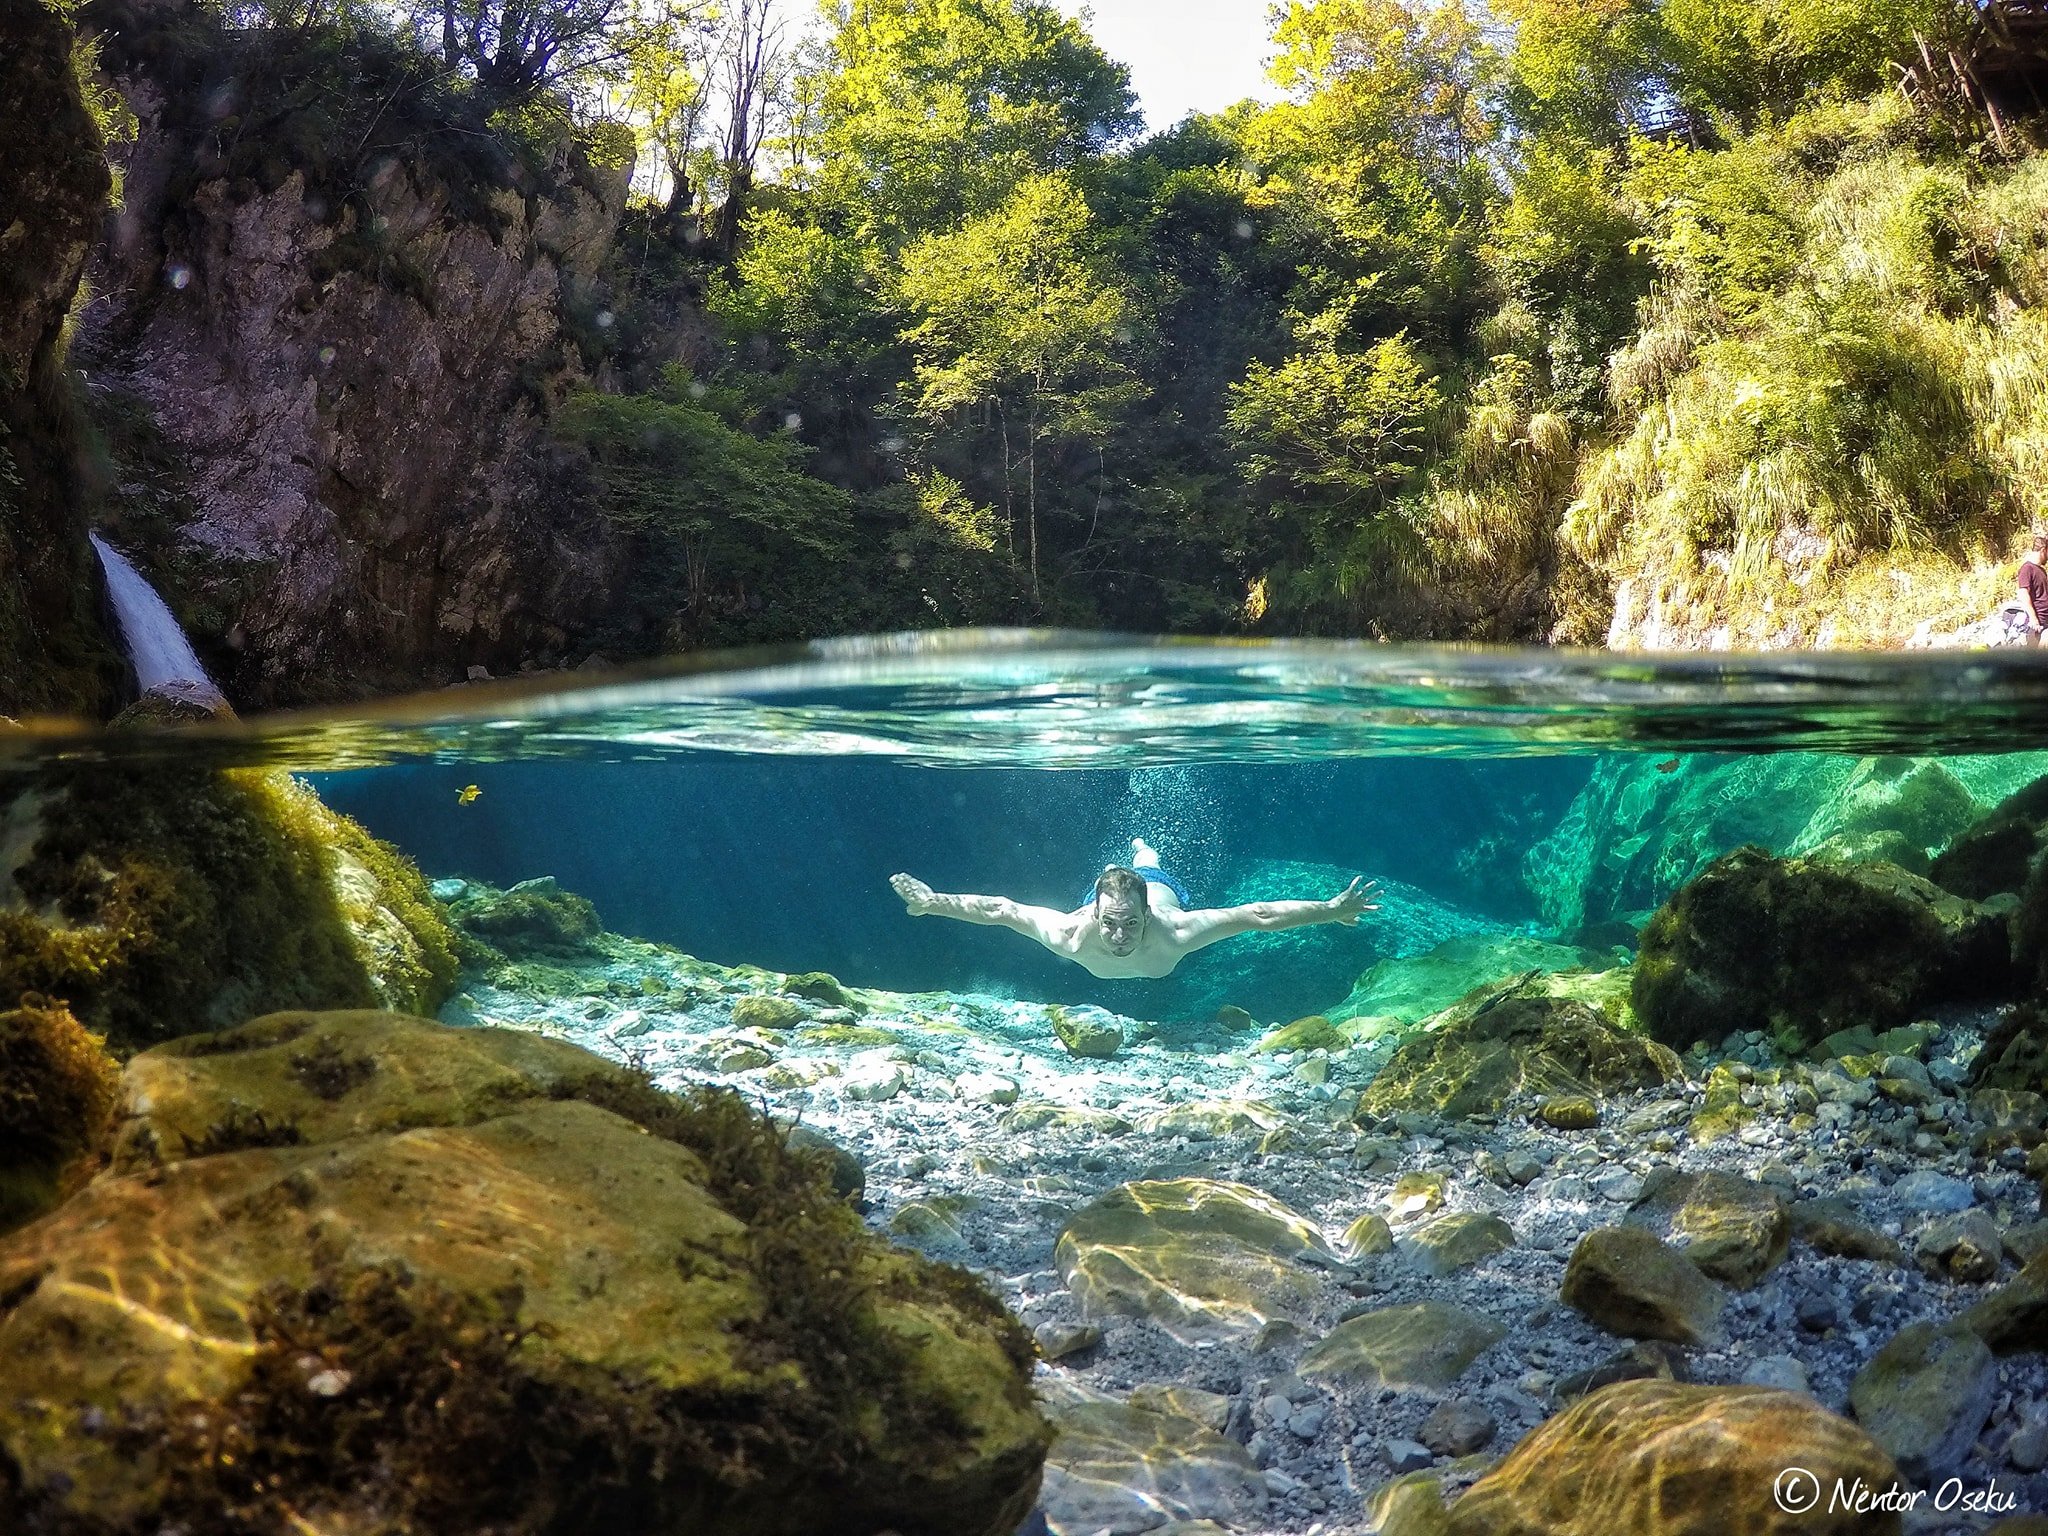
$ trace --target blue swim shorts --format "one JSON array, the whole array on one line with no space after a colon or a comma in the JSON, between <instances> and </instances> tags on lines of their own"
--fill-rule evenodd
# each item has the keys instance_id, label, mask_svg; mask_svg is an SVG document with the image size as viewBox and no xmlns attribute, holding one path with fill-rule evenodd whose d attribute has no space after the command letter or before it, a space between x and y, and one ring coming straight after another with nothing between
<instances>
[{"instance_id":1,"label":"blue swim shorts","mask_svg":"<svg viewBox=\"0 0 2048 1536\"><path fill-rule=\"evenodd\" d=\"M1152 866L1148 867L1135 867L1135 871L1149 884L1155 883L1163 886L1173 893L1180 905L1185 909L1192 909L1193 903L1187 889L1179 879L1161 867ZM1092 879L1078 906L1091 906L1095 899L1095 887Z\"/></svg>"}]
</instances>

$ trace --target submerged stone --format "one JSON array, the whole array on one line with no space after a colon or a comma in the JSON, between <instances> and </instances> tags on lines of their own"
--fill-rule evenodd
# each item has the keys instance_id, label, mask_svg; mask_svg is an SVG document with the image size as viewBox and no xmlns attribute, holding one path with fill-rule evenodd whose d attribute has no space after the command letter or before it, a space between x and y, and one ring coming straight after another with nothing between
<instances>
[{"instance_id":1,"label":"submerged stone","mask_svg":"<svg viewBox=\"0 0 2048 1536\"><path fill-rule=\"evenodd\" d=\"M2048 1254L2037 1254L2012 1278L1991 1295L1964 1310L1958 1319L1976 1333L1994 1352L2002 1355L2021 1351L2042 1352L2048 1349Z\"/></svg>"},{"instance_id":2,"label":"submerged stone","mask_svg":"<svg viewBox=\"0 0 2048 1536\"><path fill-rule=\"evenodd\" d=\"M0 1526L111 1535L172 1524L181 1509L243 1507L262 1528L286 1529L291 1511L315 1508L338 1530L389 1523L539 1533L562 1507L629 1509L651 1526L797 1534L845 1526L1006 1536L1030 1507L1047 1433L1030 1400L1030 1341L994 1298L962 1277L874 1239L817 1175L782 1151L782 1137L728 1095L672 1099L593 1056L579 1072L560 1046L511 1069L474 1054L429 1096L467 1123L418 1123L396 1084L442 1045L460 1054L473 1032L393 1020L368 1073L326 1060L293 1066L290 1039L155 1059L201 1075L210 1061L243 1086L265 1081L246 1059L268 1054L279 1097L254 1096L248 1112L280 1127L301 1110L320 1139L205 1150L95 1182L32 1229L0 1242L0 1441L12 1474L0 1491ZM735 1422L765 1429L743 1458L720 1449ZM355 1094L385 1107L348 1135L342 1116ZM180 1102L220 1101L226 1090L184 1080ZM494 1067L510 1090L485 1116Z\"/></svg>"},{"instance_id":3,"label":"submerged stone","mask_svg":"<svg viewBox=\"0 0 2048 1536\"><path fill-rule=\"evenodd\" d=\"M1890 1490L1898 1478L1892 1462L1867 1433L1802 1394L1754 1386L1702 1386L1645 1381L1623 1383L1592 1394L1538 1427L1451 1507L1448 1536L1728 1536L1898 1536L1902 1524L1897 1513L1831 1507L1829 1491L1859 1482L1875 1493ZM1782 1499L1789 1467L1811 1475L1816 1500L1805 1504L1806 1481L1794 1478L1800 1492Z\"/></svg>"},{"instance_id":4,"label":"submerged stone","mask_svg":"<svg viewBox=\"0 0 2048 1536\"><path fill-rule=\"evenodd\" d=\"M1267 1479L1243 1446L1223 1436L1183 1400L1169 1393L1133 1394L1128 1402L1064 1379L1046 1393L1046 1412L1058 1433L1046 1462L1041 1504L1049 1529L1061 1533L1133 1533L1159 1530L1162 1521L1224 1521L1235 1528L1266 1514Z\"/></svg>"},{"instance_id":5,"label":"submerged stone","mask_svg":"<svg viewBox=\"0 0 2048 1536\"><path fill-rule=\"evenodd\" d=\"M1856 1417L1910 1479L1922 1484L1951 1474L1971 1448L1990 1415L1998 1387L1998 1372L1989 1347L1961 1321L1943 1325L1923 1320L1905 1326L1855 1375L1848 1396Z\"/></svg>"},{"instance_id":6,"label":"submerged stone","mask_svg":"<svg viewBox=\"0 0 2048 1536\"><path fill-rule=\"evenodd\" d=\"M1616 1029L1592 1008L1576 1000L1509 993L1464 1020L1408 1040L1384 1066L1361 1101L1361 1108L1376 1115L1416 1109L1449 1118L1498 1113L1512 1097L1527 1095L1588 1096L1656 1086L1683 1077L1679 1061L1667 1048Z\"/></svg>"},{"instance_id":7,"label":"submerged stone","mask_svg":"<svg viewBox=\"0 0 2048 1536\"><path fill-rule=\"evenodd\" d=\"M1411 1026L1449 1009L1478 990L1497 987L1532 973L1600 970L1613 964L1612 955L1514 933L1467 933L1448 938L1423 954L1381 961L1362 974L1345 1000L1327 1013L1334 1022L1384 1015Z\"/></svg>"},{"instance_id":8,"label":"submerged stone","mask_svg":"<svg viewBox=\"0 0 2048 1536\"><path fill-rule=\"evenodd\" d=\"M1253 1047L1254 1053L1270 1053L1284 1051L1324 1050L1331 1052L1341 1052L1349 1049L1352 1043L1349 1037L1324 1015L1309 1015L1272 1031L1260 1039Z\"/></svg>"},{"instance_id":9,"label":"submerged stone","mask_svg":"<svg viewBox=\"0 0 2048 1536\"><path fill-rule=\"evenodd\" d=\"M1302 1357L1296 1369L1304 1379L1329 1379L1350 1387L1389 1386L1447 1390L1480 1354L1507 1335L1504 1324L1447 1303L1430 1301L1375 1310L1342 1322Z\"/></svg>"},{"instance_id":10,"label":"submerged stone","mask_svg":"<svg viewBox=\"0 0 2048 1536\"><path fill-rule=\"evenodd\" d=\"M1571 1255L1561 1290L1562 1300L1608 1331L1625 1336L1665 1340L1688 1345L1717 1345L1721 1336L1720 1317L1726 1297L1690 1260L1639 1226L1598 1228L1582 1237Z\"/></svg>"},{"instance_id":11,"label":"submerged stone","mask_svg":"<svg viewBox=\"0 0 2048 1536\"><path fill-rule=\"evenodd\" d=\"M733 1027L778 1030L791 1029L808 1021L810 1013L798 1003L788 998L765 994L749 994L735 1000L730 1014Z\"/></svg>"},{"instance_id":12,"label":"submerged stone","mask_svg":"<svg viewBox=\"0 0 2048 1536\"><path fill-rule=\"evenodd\" d=\"M1115 1019L1098 1008L1056 1006L1048 1010L1050 1024L1056 1036L1071 1055L1084 1058L1105 1059L1114 1056L1124 1043L1123 1030Z\"/></svg>"},{"instance_id":13,"label":"submerged stone","mask_svg":"<svg viewBox=\"0 0 2048 1536\"><path fill-rule=\"evenodd\" d=\"M1054 1260L1088 1317L1129 1316L1149 1319L1182 1343L1251 1338L1272 1319L1302 1322L1312 1315L1322 1291L1316 1276L1296 1260L1307 1254L1329 1264L1337 1260L1315 1225L1271 1196L1245 1185L1187 1178L1122 1184L1075 1213L1057 1239Z\"/></svg>"},{"instance_id":14,"label":"submerged stone","mask_svg":"<svg viewBox=\"0 0 2048 1536\"><path fill-rule=\"evenodd\" d=\"M1784 1199L1765 1184L1715 1169L1697 1173L1680 1173L1653 1181L1629 1212L1627 1221L1667 1232L1684 1255L1706 1275L1742 1290L1754 1285L1786 1257L1792 1230Z\"/></svg>"},{"instance_id":15,"label":"submerged stone","mask_svg":"<svg viewBox=\"0 0 2048 1536\"><path fill-rule=\"evenodd\" d=\"M1895 866L1775 858L1757 848L1742 848L1717 860L1665 904L1645 930L1634 973L1634 1005L1651 1035L1676 1049L1722 1037L1732 1030L1768 1030L1794 1050L1859 1021L1884 1026L1904 1022L1931 1002L1995 993L2010 973L2004 924L1975 905Z\"/></svg>"},{"instance_id":16,"label":"submerged stone","mask_svg":"<svg viewBox=\"0 0 2048 1536\"><path fill-rule=\"evenodd\" d=\"M1425 1274L1439 1278L1475 1264L1515 1246L1515 1231L1503 1219L1487 1213L1461 1212L1435 1219L1402 1241L1401 1248L1408 1262Z\"/></svg>"}]
</instances>

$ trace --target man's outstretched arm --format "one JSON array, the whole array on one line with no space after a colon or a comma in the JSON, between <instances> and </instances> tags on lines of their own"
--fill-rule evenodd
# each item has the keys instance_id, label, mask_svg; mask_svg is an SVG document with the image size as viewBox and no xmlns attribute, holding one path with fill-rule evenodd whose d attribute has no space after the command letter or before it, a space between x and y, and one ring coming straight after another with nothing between
<instances>
[{"instance_id":1,"label":"man's outstretched arm","mask_svg":"<svg viewBox=\"0 0 2048 1536\"><path fill-rule=\"evenodd\" d=\"M1354 879L1344 892L1327 900L1255 902L1231 908L1194 910L1183 914L1177 925L1178 937L1187 949L1199 948L1237 934L1252 931L1273 931L1328 923L1355 925L1363 911L1378 910L1378 903L1371 899L1377 889L1377 881Z\"/></svg>"},{"instance_id":2,"label":"man's outstretched arm","mask_svg":"<svg viewBox=\"0 0 2048 1536\"><path fill-rule=\"evenodd\" d=\"M937 915L981 925L1006 927L1050 946L1059 940L1069 925L1069 915L1051 909L1026 905L1002 897L937 893L931 886L905 873L893 875L890 882L911 915Z\"/></svg>"}]
</instances>

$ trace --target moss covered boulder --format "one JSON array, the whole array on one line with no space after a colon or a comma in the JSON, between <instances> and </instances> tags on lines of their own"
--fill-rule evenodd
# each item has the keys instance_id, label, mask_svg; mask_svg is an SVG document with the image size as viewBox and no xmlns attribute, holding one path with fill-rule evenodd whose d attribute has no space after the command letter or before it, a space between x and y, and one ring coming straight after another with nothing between
<instances>
[{"instance_id":1,"label":"moss covered boulder","mask_svg":"<svg viewBox=\"0 0 2048 1536\"><path fill-rule=\"evenodd\" d=\"M798 1153L731 1094L677 1099L592 1056L581 1075L566 1053L519 1057L496 1041L471 1054L439 1097L457 1122L378 1131L313 1108L290 1052L327 1035L316 1021L288 1040L270 1023L240 1049L177 1058L195 1073L214 1061L267 1122L295 1126L287 1143L207 1150L98 1180L0 1249L0 1528L118 1534L171 1528L242 1533L293 1528L310 1510L320 1530L490 1530L511 1536L597 1529L783 1533L886 1528L912 1533L1009 1533L1031 1506L1048 1433L1031 1400L1029 1336L974 1280L873 1239L825 1181L822 1159ZM471 1033L417 1021L354 1022L356 1044L378 1040L370 1072L323 1105L382 1099L392 1126L421 1119L396 1109L407 1073ZM497 1114L483 1115L489 1080L508 1084Z\"/></svg>"},{"instance_id":2,"label":"moss covered boulder","mask_svg":"<svg viewBox=\"0 0 2048 1536\"><path fill-rule=\"evenodd\" d=\"M1902 1526L1898 1514L1830 1507L1827 1495L1837 1484L1886 1491L1897 1483L1897 1469L1868 1434L1805 1394L1763 1387L1686 1385L1660 1381L1630 1381L1603 1388L1541 1425L1451 1507L1447 1536L1727 1536L1896 1536ZM1790 1499L1776 1497L1789 1467L1812 1475ZM1810 1492L1819 1496L1817 1506L1801 1502Z\"/></svg>"},{"instance_id":3,"label":"moss covered boulder","mask_svg":"<svg viewBox=\"0 0 2048 1536\"><path fill-rule=\"evenodd\" d=\"M50 1208L95 1172L111 1138L118 1098L119 1070L100 1039L83 1028L65 1008L31 997L20 1006L0 1013L0 1233L9 1230Z\"/></svg>"},{"instance_id":4,"label":"moss covered boulder","mask_svg":"<svg viewBox=\"0 0 2048 1536\"><path fill-rule=\"evenodd\" d=\"M2019 892L2027 882L2044 844L2044 833L2048 833L2048 778L2042 778L2014 792L1967 828L1933 862L1931 878L1945 889L1969 899L1982 900L2001 892Z\"/></svg>"},{"instance_id":5,"label":"moss covered boulder","mask_svg":"<svg viewBox=\"0 0 2048 1536\"><path fill-rule=\"evenodd\" d=\"M597 911L587 898L562 888L552 876L541 876L500 891L478 881L466 882L462 894L449 905L449 916L464 932L511 959L570 957L586 952L602 931Z\"/></svg>"},{"instance_id":6,"label":"moss covered boulder","mask_svg":"<svg viewBox=\"0 0 2048 1536\"><path fill-rule=\"evenodd\" d=\"M1251 1337L1276 1318L1301 1324L1313 1313L1323 1290L1315 1273L1299 1261L1304 1255L1327 1266L1337 1262L1319 1228L1275 1198L1246 1185L1192 1178L1122 1184L1078 1211L1057 1238L1055 1261L1088 1317L1123 1316L1146 1318L1186 1344Z\"/></svg>"},{"instance_id":7,"label":"moss covered boulder","mask_svg":"<svg viewBox=\"0 0 2048 1536\"><path fill-rule=\"evenodd\" d=\"M1887 1028L1940 1001L1996 994L2010 973L2005 924L1989 912L1895 866L1776 858L1756 848L1742 848L1718 860L1672 898L1645 928L1634 972L1633 999L1644 1026L1656 1039L1678 1048L1740 1030L1770 1030L1787 1049L1803 1049L1828 1034L1859 1022Z\"/></svg>"},{"instance_id":8,"label":"moss covered boulder","mask_svg":"<svg viewBox=\"0 0 2048 1536\"><path fill-rule=\"evenodd\" d=\"M431 1014L446 997L456 970L455 940L418 871L401 855L325 805L303 783L277 772L155 765L67 767L0 785L0 1007L31 991L66 1003L81 1021L124 1047L220 1028L278 1008L384 1006Z\"/></svg>"},{"instance_id":9,"label":"moss covered boulder","mask_svg":"<svg viewBox=\"0 0 2048 1536\"><path fill-rule=\"evenodd\" d=\"M1684 1077L1678 1058L1666 1047L1615 1028L1592 1007L1573 999L1510 993L1463 1020L1411 1039L1388 1061L1364 1096L1360 1108L1378 1115L1414 1109L1448 1118L1500 1111L1512 1098L1549 1096L1589 1096L1657 1086Z\"/></svg>"}]
</instances>

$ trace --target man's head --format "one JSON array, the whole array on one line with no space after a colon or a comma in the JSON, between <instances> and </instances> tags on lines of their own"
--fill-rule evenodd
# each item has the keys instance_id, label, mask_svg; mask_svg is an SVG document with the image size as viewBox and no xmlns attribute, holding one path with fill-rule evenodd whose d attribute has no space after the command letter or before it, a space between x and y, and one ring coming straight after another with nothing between
<instances>
[{"instance_id":1,"label":"man's head","mask_svg":"<svg viewBox=\"0 0 2048 1536\"><path fill-rule=\"evenodd\" d=\"M1095 884L1095 920L1106 947L1115 955L1126 956L1134 951L1143 936L1148 916L1148 904L1144 880L1134 870L1120 866L1109 866L1099 875Z\"/></svg>"},{"instance_id":2,"label":"man's head","mask_svg":"<svg viewBox=\"0 0 2048 1536\"><path fill-rule=\"evenodd\" d=\"M2028 552L2038 558L2048 553L2048 534L2036 531L2029 540Z\"/></svg>"}]
</instances>

